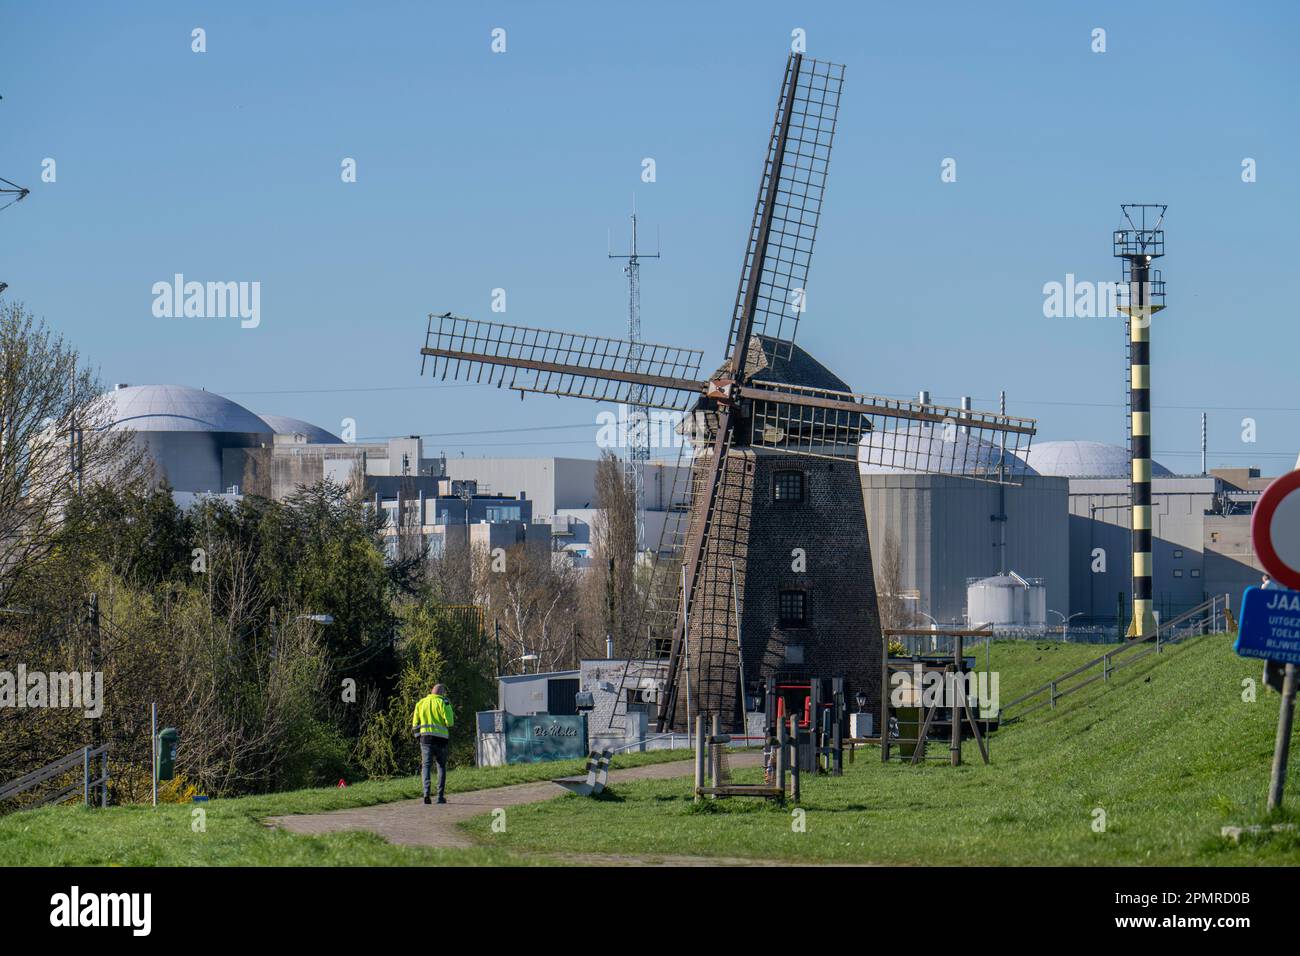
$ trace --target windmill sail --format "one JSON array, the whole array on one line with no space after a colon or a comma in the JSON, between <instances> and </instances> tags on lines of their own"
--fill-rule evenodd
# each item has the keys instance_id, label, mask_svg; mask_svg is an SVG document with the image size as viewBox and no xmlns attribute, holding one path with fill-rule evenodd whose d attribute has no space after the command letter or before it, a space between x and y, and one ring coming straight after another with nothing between
<instances>
[{"instance_id":1,"label":"windmill sail","mask_svg":"<svg viewBox=\"0 0 1300 956\"><path fill-rule=\"evenodd\" d=\"M706 384L698 379L702 351L462 318L448 314L430 317L422 354L426 363L432 358L433 376L491 384L516 390L629 404L634 397L638 406L684 411Z\"/></svg>"},{"instance_id":2,"label":"windmill sail","mask_svg":"<svg viewBox=\"0 0 1300 956\"><path fill-rule=\"evenodd\" d=\"M739 286L726 354L733 354L738 337L761 333L774 356L787 357L804 307L809 267L821 210L845 67L792 54L788 61L763 170Z\"/></svg>"},{"instance_id":3,"label":"windmill sail","mask_svg":"<svg viewBox=\"0 0 1300 956\"><path fill-rule=\"evenodd\" d=\"M751 399L750 445L814 457L856 460L875 469L963 476L973 479L1016 483L1025 472L1025 459L1035 428L1035 421L995 413L778 383L756 381L740 389L740 396Z\"/></svg>"}]
</instances>

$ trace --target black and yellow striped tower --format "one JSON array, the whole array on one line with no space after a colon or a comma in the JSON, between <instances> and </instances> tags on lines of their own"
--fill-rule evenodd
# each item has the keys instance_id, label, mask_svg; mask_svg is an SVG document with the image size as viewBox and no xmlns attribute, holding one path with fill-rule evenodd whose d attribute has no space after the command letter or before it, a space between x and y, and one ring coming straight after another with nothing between
<instances>
[{"instance_id":1,"label":"black and yellow striped tower","mask_svg":"<svg viewBox=\"0 0 1300 956\"><path fill-rule=\"evenodd\" d=\"M1132 558L1132 616L1128 631L1129 638L1145 638L1156 634L1152 582L1153 568L1151 486L1152 461L1150 345L1151 318L1164 308L1164 286L1159 270L1153 270L1152 262L1164 254L1163 220L1166 206L1157 204L1123 204L1124 224L1113 233L1114 255L1123 261L1123 283L1118 296L1118 310L1127 317L1129 358L1131 540Z\"/></svg>"}]
</instances>

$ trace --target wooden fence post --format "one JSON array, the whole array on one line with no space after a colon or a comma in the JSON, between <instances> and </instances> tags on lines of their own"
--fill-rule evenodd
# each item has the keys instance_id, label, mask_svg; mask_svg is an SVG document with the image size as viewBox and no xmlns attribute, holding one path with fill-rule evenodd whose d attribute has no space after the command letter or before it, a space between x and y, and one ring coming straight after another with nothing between
<instances>
[{"instance_id":1,"label":"wooden fence post","mask_svg":"<svg viewBox=\"0 0 1300 956\"><path fill-rule=\"evenodd\" d=\"M788 767L787 740L787 728L784 720L777 719L777 726L776 770L777 784L781 792L783 803L786 795L786 778Z\"/></svg>"},{"instance_id":2,"label":"wooden fence post","mask_svg":"<svg viewBox=\"0 0 1300 956\"><path fill-rule=\"evenodd\" d=\"M800 761L798 727L798 715L790 715L790 723L791 737L790 742L792 754L791 766L792 770L792 800L797 803L800 799Z\"/></svg>"},{"instance_id":3,"label":"wooden fence post","mask_svg":"<svg viewBox=\"0 0 1300 956\"><path fill-rule=\"evenodd\" d=\"M695 724L696 746L694 762L694 801L699 802L703 797L701 791L704 785L704 774L705 744L703 740L704 732L704 718L702 714L697 714Z\"/></svg>"}]
</instances>

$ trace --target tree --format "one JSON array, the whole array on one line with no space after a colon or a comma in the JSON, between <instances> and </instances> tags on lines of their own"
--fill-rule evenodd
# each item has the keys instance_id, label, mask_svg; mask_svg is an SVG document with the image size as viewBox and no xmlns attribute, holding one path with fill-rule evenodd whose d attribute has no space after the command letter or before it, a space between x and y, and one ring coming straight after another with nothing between
<instances>
[{"instance_id":1,"label":"tree","mask_svg":"<svg viewBox=\"0 0 1300 956\"><path fill-rule=\"evenodd\" d=\"M128 432L110 430L111 412L96 376L81 361L78 352L29 313L20 302L0 302L0 607L9 605L15 591L51 551L67 507L84 487L95 482L126 483L143 478L146 457Z\"/></svg>"},{"instance_id":2,"label":"tree","mask_svg":"<svg viewBox=\"0 0 1300 956\"><path fill-rule=\"evenodd\" d=\"M593 562L583 581L584 630L595 632L585 635L592 644L599 642L601 654L606 634L614 639L616 654L634 655L640 652L643 642L637 635L643 600L644 575L637 573L637 520L635 486L624 462L606 451L598 463L596 473L596 502L598 509L592 525Z\"/></svg>"},{"instance_id":3,"label":"tree","mask_svg":"<svg viewBox=\"0 0 1300 956\"><path fill-rule=\"evenodd\" d=\"M887 531L884 538L881 559L875 566L875 575L879 617L882 629L886 630L910 627L914 620L914 610L911 602L902 597L903 558L897 535L892 531Z\"/></svg>"},{"instance_id":4,"label":"tree","mask_svg":"<svg viewBox=\"0 0 1300 956\"><path fill-rule=\"evenodd\" d=\"M553 556L549 549L520 543L495 555L482 549L475 553L475 582L478 602L488 608L490 619L500 625L502 663L531 655L537 655L538 669L559 669L572 659L577 592L575 571L564 561Z\"/></svg>"}]
</instances>

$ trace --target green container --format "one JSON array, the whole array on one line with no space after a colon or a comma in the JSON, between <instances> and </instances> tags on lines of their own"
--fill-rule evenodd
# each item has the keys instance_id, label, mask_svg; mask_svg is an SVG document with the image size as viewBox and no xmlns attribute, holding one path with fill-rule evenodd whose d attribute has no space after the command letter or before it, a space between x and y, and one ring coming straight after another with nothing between
<instances>
[{"instance_id":1,"label":"green container","mask_svg":"<svg viewBox=\"0 0 1300 956\"><path fill-rule=\"evenodd\" d=\"M179 736L179 732L174 728L164 728L158 735L158 780L172 780L175 775L175 765Z\"/></svg>"}]
</instances>

